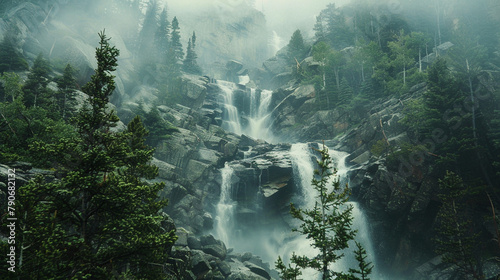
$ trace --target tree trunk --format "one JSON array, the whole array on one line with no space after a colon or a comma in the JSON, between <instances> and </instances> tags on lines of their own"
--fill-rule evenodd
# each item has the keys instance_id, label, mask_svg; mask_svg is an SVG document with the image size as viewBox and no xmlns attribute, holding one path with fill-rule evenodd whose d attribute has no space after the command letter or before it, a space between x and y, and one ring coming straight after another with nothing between
<instances>
[{"instance_id":1,"label":"tree trunk","mask_svg":"<svg viewBox=\"0 0 500 280\"><path fill-rule=\"evenodd\" d=\"M421 54L421 50L419 47L419 71L421 74L422 70L422 61Z\"/></svg>"},{"instance_id":2,"label":"tree trunk","mask_svg":"<svg viewBox=\"0 0 500 280\"><path fill-rule=\"evenodd\" d=\"M335 75L337 90L340 91L340 87L339 74L339 70L336 66L334 70Z\"/></svg>"},{"instance_id":3,"label":"tree trunk","mask_svg":"<svg viewBox=\"0 0 500 280\"><path fill-rule=\"evenodd\" d=\"M404 65L403 74L403 84L406 85L406 65Z\"/></svg>"},{"instance_id":4,"label":"tree trunk","mask_svg":"<svg viewBox=\"0 0 500 280\"><path fill-rule=\"evenodd\" d=\"M364 82L365 81L364 68L364 64L362 61L361 66L362 81Z\"/></svg>"}]
</instances>

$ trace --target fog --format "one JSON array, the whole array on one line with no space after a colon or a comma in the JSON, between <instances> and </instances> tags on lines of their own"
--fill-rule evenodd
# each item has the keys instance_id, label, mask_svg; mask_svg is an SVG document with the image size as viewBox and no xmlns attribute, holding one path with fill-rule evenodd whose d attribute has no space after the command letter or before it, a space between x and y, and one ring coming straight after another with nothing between
<instances>
[{"instance_id":1,"label":"fog","mask_svg":"<svg viewBox=\"0 0 500 280\"><path fill-rule=\"evenodd\" d=\"M292 34L296 29L300 29L306 37L311 37L315 34L312 31L317 16L321 10L325 8L327 4L334 3L339 7L349 2L349 0L317 0L313 2L306 0L295 0L291 1L283 0L220 0L212 1L182 0L168 0L161 3L168 8L171 15L178 14L182 23L183 20L187 26L191 25L193 20L205 14L210 13L214 16L228 20L235 15L242 15L253 9L264 14L268 30L272 34L274 31L281 39L281 47L285 45Z\"/></svg>"},{"instance_id":2,"label":"fog","mask_svg":"<svg viewBox=\"0 0 500 280\"><path fill-rule=\"evenodd\" d=\"M270 29L277 32L279 36L283 38L288 42L288 40L296 29L300 29L307 37L311 37L315 34L312 31L317 16L328 4L333 3L337 6L341 6L349 2L349 0L315 0L313 5L311 1L303 0L295 0L291 1L283 0L255 0L254 7L265 14L268 24Z\"/></svg>"}]
</instances>

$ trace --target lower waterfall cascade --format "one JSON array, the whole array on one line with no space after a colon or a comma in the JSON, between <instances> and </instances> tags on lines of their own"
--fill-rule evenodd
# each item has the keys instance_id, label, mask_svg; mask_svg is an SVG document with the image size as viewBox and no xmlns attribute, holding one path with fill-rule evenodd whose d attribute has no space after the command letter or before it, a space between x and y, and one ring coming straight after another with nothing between
<instances>
[{"instance_id":1,"label":"lower waterfall cascade","mask_svg":"<svg viewBox=\"0 0 500 280\"><path fill-rule=\"evenodd\" d=\"M220 169L221 175L221 187L220 200L215 206L215 216L214 235L225 243L229 247L240 253L250 252L261 257L263 261L268 262L272 268L279 255L287 264L292 254L312 256L317 255L317 251L310 245L311 241L303 236L291 231L291 228L298 227L298 220L294 220L289 214L283 212L285 222L257 221L249 233L239 222L235 214L239 205L234 199L234 172L230 163L226 163L224 168ZM224 104L220 104L226 109L223 115L223 128L236 134L244 134L257 139L262 139L266 141L275 140L271 130L271 123L270 102L272 98L272 91L264 90L260 91L253 89L246 92L250 109L246 117L248 121L247 125L242 125L240 120L241 116L234 101L233 90L237 87L235 84L223 81L217 81L218 85L222 90ZM288 151L284 151L284 156L290 159L293 171L293 180L297 190L292 196L291 201L299 207L309 209L313 207L316 200L316 191L311 184L318 156L312 148L321 148L322 144L314 143L294 143ZM375 255L370 238L370 229L367 220L358 204L354 202L349 202L352 207L353 229L357 230L356 241L360 242L367 251L368 259L375 267L369 279L384 279L378 276ZM345 163L348 153L330 149L329 153L337 170L336 180L340 180L342 184L347 183L347 174L349 170ZM348 272L350 268L358 268L358 264L354 257L355 243L351 241L349 247L344 253L345 257L332 265L332 270ZM302 276L306 279L320 279L321 275L318 271L304 270ZM246 152L245 159L250 154ZM261 183L260 177L257 183Z\"/></svg>"}]
</instances>

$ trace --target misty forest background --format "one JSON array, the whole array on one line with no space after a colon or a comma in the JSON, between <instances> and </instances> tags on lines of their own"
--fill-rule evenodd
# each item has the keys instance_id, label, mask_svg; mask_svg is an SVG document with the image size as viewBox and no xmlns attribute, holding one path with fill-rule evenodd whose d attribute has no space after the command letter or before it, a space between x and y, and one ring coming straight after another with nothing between
<instances>
[{"instance_id":1,"label":"misty forest background","mask_svg":"<svg viewBox=\"0 0 500 280\"><path fill-rule=\"evenodd\" d=\"M113 0L103 4L97 0L81 1L21 1L13 0L0 3L2 33L0 44L0 163L9 166L31 165L41 173L17 189L16 212L19 218L17 232L18 279L175 279L194 268L172 261L171 249L176 239L175 227L166 213L167 201L159 198L158 193L165 185L154 180L159 169L150 164L155 148L178 130L172 122L161 117L160 112L139 98L138 116L126 125L120 122L115 110L139 94L138 85L146 84L155 91L157 105L173 106L183 102L184 77L206 75L210 78L230 79L231 71L207 58L210 49L200 40L210 35L194 30L185 30L171 10L155 1ZM397 172L403 158L424 154L426 165L440 190L434 214L440 222L429 233L434 241L430 254L443 255L443 261L457 266L461 276L485 280L482 263L493 258L499 264L500 245L497 210L500 205L500 3L496 1L424 0L381 4L359 0L340 7L330 4L317 15L313 31L297 29L277 54L267 51L254 55L252 60L261 62L275 55L284 61L288 70L287 83L314 86L315 102L310 105L310 111L339 110L358 122L383 100L395 99L402 103L409 91L426 87L423 93L405 102L400 123L411 140L396 148L384 137L369 148L371 153L386 160L387 168ZM30 2L42 7L58 7L58 20L72 26L72 11L79 11L73 26L99 29L84 30L95 49L84 51L97 58L92 71L76 60L72 64L70 46L59 46L54 43L68 35L61 32L50 33L42 27L52 18L40 18L38 46L30 49L29 38L10 17L14 8ZM276 90L281 86L263 78L255 86ZM493 236L485 232L483 220L493 225ZM0 193L2 209L6 209L6 191ZM256 25L265 25L265 16L261 15L247 20L262 20ZM2 253L8 251L7 239L1 238ZM2 236L8 236L7 227L1 226ZM1 276L8 269L3 261ZM44 170L53 175L44 179ZM121 65L131 70L120 72ZM121 79L115 83L113 74ZM111 94L118 87L120 93Z\"/></svg>"}]
</instances>

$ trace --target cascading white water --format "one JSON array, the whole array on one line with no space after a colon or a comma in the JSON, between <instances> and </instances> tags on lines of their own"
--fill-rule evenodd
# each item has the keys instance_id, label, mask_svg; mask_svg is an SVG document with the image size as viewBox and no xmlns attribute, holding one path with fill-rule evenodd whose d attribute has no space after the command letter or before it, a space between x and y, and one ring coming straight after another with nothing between
<instances>
[{"instance_id":1,"label":"cascading white water","mask_svg":"<svg viewBox=\"0 0 500 280\"><path fill-rule=\"evenodd\" d=\"M216 82L223 91L223 97L225 112L222 125L223 128L238 135L244 134L256 139L262 139L269 142L273 142L273 137L269 125L270 125L269 121L271 114L269 111L269 107L272 99L272 91L268 90L263 90L259 92L255 89L250 89L248 98L250 106L248 115L246 117L248 121L247 125L243 127L240 121L240 116L233 97L236 86L235 84L230 82L220 80ZM240 76L240 83L246 81L246 76Z\"/></svg>"},{"instance_id":2,"label":"cascading white water","mask_svg":"<svg viewBox=\"0 0 500 280\"><path fill-rule=\"evenodd\" d=\"M248 135L253 138L266 140L272 142L273 137L270 131L269 122L270 116L269 107L271 102L272 96L272 91L266 90L262 90L259 97L258 102L256 92L253 88L251 91L251 114L249 118L249 125L245 128L244 133Z\"/></svg>"},{"instance_id":3,"label":"cascading white water","mask_svg":"<svg viewBox=\"0 0 500 280\"><path fill-rule=\"evenodd\" d=\"M220 240L222 240L225 244L229 246L232 242L229 233L233 228L234 222L234 211L235 203L231 197L232 186L231 181L234 172L227 162L224 168L221 169L221 174L222 178L221 183L221 190L219 203L216 206L216 234Z\"/></svg>"},{"instance_id":4,"label":"cascading white water","mask_svg":"<svg viewBox=\"0 0 500 280\"><path fill-rule=\"evenodd\" d=\"M241 134L242 130L238 110L234 103L233 97L233 93L235 88L235 84L230 82L219 80L217 83L224 93L223 98L224 96L224 106L226 113L225 117L223 119L222 128L229 131L237 134Z\"/></svg>"}]
</instances>

